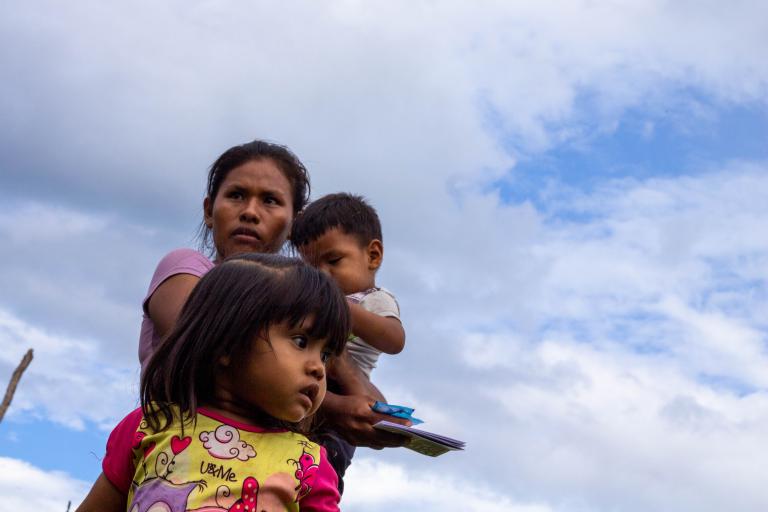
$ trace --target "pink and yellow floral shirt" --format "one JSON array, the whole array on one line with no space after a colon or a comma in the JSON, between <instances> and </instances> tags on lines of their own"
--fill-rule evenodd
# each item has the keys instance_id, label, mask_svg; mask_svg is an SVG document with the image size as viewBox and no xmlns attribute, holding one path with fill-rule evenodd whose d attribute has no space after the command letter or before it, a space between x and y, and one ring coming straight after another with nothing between
<instances>
[{"instance_id":1,"label":"pink and yellow floral shirt","mask_svg":"<svg viewBox=\"0 0 768 512\"><path fill-rule=\"evenodd\" d=\"M268 430L235 422L205 409L198 410L195 424L185 422L183 432L177 419L166 431L156 433L149 428L140 408L124 418L111 433L102 467L104 474L113 485L127 496L127 512L146 512L151 509L172 512L209 512L338 511L339 497L336 474L328 462L325 449L300 434L286 431Z\"/></svg>"}]
</instances>

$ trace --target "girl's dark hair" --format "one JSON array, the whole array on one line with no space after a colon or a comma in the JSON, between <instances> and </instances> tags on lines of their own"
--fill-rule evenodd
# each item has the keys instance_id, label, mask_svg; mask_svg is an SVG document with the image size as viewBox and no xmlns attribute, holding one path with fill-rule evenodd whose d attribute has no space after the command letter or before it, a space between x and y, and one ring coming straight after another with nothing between
<instances>
[{"instance_id":1,"label":"girl's dark hair","mask_svg":"<svg viewBox=\"0 0 768 512\"><path fill-rule=\"evenodd\" d=\"M153 354L141 378L140 394L143 413L152 429L161 430L168 428L174 417L174 406L178 407L182 421L194 418L199 404L213 399L215 379L222 357L237 358L246 357L257 336L266 333L271 325L286 322L291 326L298 326L310 315L313 319L307 334L314 338L327 339L327 349L338 355L343 349L351 329L349 310L344 295L328 276L296 259L278 255L249 253L237 255L227 259L212 269L198 282L186 302L174 327ZM270 426L292 427L262 414Z\"/></svg>"},{"instance_id":2,"label":"girl's dark hair","mask_svg":"<svg viewBox=\"0 0 768 512\"><path fill-rule=\"evenodd\" d=\"M254 160L271 159L285 176L291 185L294 218L306 205L310 194L310 181L307 169L295 154L285 146L256 139L251 142L232 147L223 153L212 165L208 174L206 195L210 200L214 201L221 185L232 170L244 164ZM213 250L211 231L202 221L199 229L200 245L204 253Z\"/></svg>"}]
</instances>

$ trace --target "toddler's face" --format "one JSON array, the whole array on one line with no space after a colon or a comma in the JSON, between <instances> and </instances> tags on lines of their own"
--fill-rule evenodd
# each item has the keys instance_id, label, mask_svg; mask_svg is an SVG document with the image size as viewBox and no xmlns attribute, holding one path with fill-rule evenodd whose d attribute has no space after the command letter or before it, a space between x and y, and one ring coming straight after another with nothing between
<instances>
[{"instance_id":1,"label":"toddler's face","mask_svg":"<svg viewBox=\"0 0 768 512\"><path fill-rule=\"evenodd\" d=\"M328 274L334 279L345 294L350 294L365 291L375 286L375 273L381 264L382 254L382 248L380 240L374 240L366 246L361 245L358 239L353 235L348 234L337 228L332 228L327 231L316 240L305 245L300 248L301 257L313 266Z\"/></svg>"}]
</instances>

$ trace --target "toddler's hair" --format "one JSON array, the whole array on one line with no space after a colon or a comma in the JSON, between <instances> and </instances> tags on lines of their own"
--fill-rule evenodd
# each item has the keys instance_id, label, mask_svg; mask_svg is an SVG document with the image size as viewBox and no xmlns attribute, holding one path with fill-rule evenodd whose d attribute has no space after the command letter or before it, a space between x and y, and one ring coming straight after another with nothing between
<instances>
[{"instance_id":1,"label":"toddler's hair","mask_svg":"<svg viewBox=\"0 0 768 512\"><path fill-rule=\"evenodd\" d=\"M225 260L202 277L187 300L174 327L153 354L141 379L141 406L150 427L157 431L167 428L173 420L173 405L178 406L182 419L194 418L199 404L213 399L218 362L225 356L232 359L246 357L257 335L265 335L271 325L286 322L291 326L299 325L310 316L312 321L307 335L314 338L327 339L327 349L337 355L342 352L351 328L348 305L342 293L331 279L298 259L278 255L249 253L234 256ZM269 417L264 418L277 426L289 427Z\"/></svg>"},{"instance_id":2,"label":"toddler's hair","mask_svg":"<svg viewBox=\"0 0 768 512\"><path fill-rule=\"evenodd\" d=\"M322 197L310 203L294 220L290 240L294 247L299 248L319 238L327 231L334 228L339 228L345 233L356 237L361 246L367 245L370 241L376 239L383 241L380 221L374 208L368 204L363 197L346 193L334 193Z\"/></svg>"}]
</instances>

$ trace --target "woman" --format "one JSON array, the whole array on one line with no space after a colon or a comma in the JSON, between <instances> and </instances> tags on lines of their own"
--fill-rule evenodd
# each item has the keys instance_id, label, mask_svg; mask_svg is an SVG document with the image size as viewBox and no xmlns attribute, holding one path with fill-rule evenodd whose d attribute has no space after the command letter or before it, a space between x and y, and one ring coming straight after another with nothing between
<instances>
[{"instance_id":1,"label":"woman","mask_svg":"<svg viewBox=\"0 0 768 512\"><path fill-rule=\"evenodd\" d=\"M175 323L182 307L196 284L215 264L232 255L247 252L274 253L280 250L290 231L292 221L307 203L310 189L309 176L303 164L287 147L258 140L228 149L215 161L209 172L206 197L203 202L202 244L214 261L193 249L178 249L165 256L158 265L143 303L144 315L140 337L139 356L143 369L159 342ZM370 409L378 390L371 389L370 396L327 394L320 411L328 425L351 444L379 449L384 447L403 446L404 437L374 429L372 425L382 420L411 423L375 413ZM342 476L348 458L333 465Z\"/></svg>"},{"instance_id":2,"label":"woman","mask_svg":"<svg viewBox=\"0 0 768 512\"><path fill-rule=\"evenodd\" d=\"M140 337L139 358L143 369L159 342L175 323L182 306L199 279L218 262L232 255L246 252L275 253L280 249L288 236L293 218L307 203L310 186L307 171L298 158L286 147L257 140L252 142L230 148L215 161L209 172L206 198L203 202L202 246L214 257L213 262L199 252L189 249L178 249L165 256L158 265L143 303L144 315Z\"/></svg>"}]
</instances>

